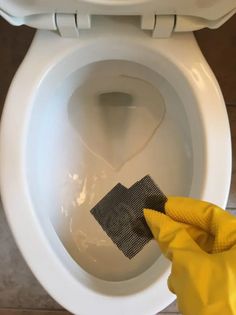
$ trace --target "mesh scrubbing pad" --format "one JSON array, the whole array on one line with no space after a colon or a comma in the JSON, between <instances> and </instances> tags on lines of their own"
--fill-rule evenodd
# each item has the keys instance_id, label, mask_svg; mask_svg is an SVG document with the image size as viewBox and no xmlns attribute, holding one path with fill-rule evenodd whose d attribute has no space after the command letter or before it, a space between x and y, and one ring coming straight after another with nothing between
<instances>
[{"instance_id":1,"label":"mesh scrubbing pad","mask_svg":"<svg viewBox=\"0 0 236 315\"><path fill-rule=\"evenodd\" d=\"M91 210L92 214L107 234L117 246L124 254L124 255L130 259L140 252L142 249L153 237L147 225L143 215L143 209L148 208L163 212L164 212L164 206L167 199L166 197L153 181L149 175L147 175L128 189L119 183Z\"/></svg>"}]
</instances>

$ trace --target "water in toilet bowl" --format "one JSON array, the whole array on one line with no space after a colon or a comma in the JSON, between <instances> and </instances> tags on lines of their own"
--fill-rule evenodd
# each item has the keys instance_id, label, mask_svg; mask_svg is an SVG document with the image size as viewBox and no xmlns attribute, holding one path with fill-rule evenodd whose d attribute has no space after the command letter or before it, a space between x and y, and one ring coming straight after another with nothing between
<instances>
[{"instance_id":1,"label":"water in toilet bowl","mask_svg":"<svg viewBox=\"0 0 236 315\"><path fill-rule=\"evenodd\" d=\"M29 141L36 150L28 154L28 168L33 170L30 174L30 180L39 184L32 185L31 195L34 203L44 209L44 216L50 219L55 230L71 257L87 272L106 281L119 281L133 278L148 269L160 257L160 251L155 241L151 241L142 251L131 260L124 256L109 238L90 213L90 209L113 187L119 182L128 187L148 173L166 194L188 195L191 186L192 174L192 151L190 133L184 108L174 88L157 73L143 66L129 61L112 60L90 64L76 71L52 88L45 95L41 94L32 114Z\"/></svg>"},{"instance_id":2,"label":"water in toilet bowl","mask_svg":"<svg viewBox=\"0 0 236 315\"><path fill-rule=\"evenodd\" d=\"M126 162L142 151L151 139L163 119L165 111L164 101L156 88L146 81L133 77L129 77L118 73L104 74L102 81L100 77L103 74L99 71L99 76L93 78L84 83L74 92L70 100L69 113L70 118L73 125L76 129L84 144L97 158L102 159L111 167L117 170L123 166Z\"/></svg>"}]
</instances>

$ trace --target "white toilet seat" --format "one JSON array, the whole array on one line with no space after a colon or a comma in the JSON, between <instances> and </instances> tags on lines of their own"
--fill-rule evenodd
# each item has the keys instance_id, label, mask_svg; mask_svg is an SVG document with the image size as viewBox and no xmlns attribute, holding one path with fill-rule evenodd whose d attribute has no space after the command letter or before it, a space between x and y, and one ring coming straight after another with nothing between
<instances>
[{"instance_id":1,"label":"white toilet seat","mask_svg":"<svg viewBox=\"0 0 236 315\"><path fill-rule=\"evenodd\" d=\"M24 61L13 82L7 98L2 120L1 135L1 156L0 173L2 197L8 220L18 245L30 267L40 282L57 301L71 312L79 315L96 313L101 314L128 315L132 314L143 315L151 315L162 310L173 301L174 297L167 288L167 280L170 270L170 265L164 257L159 258L157 262L137 277L127 281L115 282L104 281L87 274L69 256L52 227L50 220L35 206L30 187L34 185L34 178L27 178L29 171L26 161L28 150L35 150L27 142L29 124L32 118L32 110L36 103L40 92L41 98L50 91L51 85L44 82L57 82L82 66L99 60L122 59L142 64L160 73L176 90L183 102L190 125L194 156L193 179L190 195L225 206L229 189L231 174L231 149L229 125L223 99L218 84L203 57L192 34L179 34L167 40L154 41L131 23L128 27L118 19L111 22L109 18L98 18L97 28L82 36L80 41L62 39L50 32L38 32ZM106 22L113 29L113 33L107 32ZM99 36L107 33L107 36ZM44 84L44 90L40 90Z\"/></svg>"}]
</instances>

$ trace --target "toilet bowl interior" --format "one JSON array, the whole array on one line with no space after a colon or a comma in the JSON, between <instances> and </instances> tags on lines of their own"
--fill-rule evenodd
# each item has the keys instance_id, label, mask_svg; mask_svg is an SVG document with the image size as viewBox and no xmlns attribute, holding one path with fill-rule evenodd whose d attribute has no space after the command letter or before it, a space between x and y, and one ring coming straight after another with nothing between
<instances>
[{"instance_id":1,"label":"toilet bowl interior","mask_svg":"<svg viewBox=\"0 0 236 315\"><path fill-rule=\"evenodd\" d=\"M90 209L111 189L119 182L128 187L148 173L166 194L188 195L191 189L193 169L193 158L190 128L182 101L171 84L158 73L143 65L126 60L104 60L97 62L89 63L65 76L50 76L42 81L35 98L29 121L26 149L27 177L31 199L42 220L49 219L65 248L74 260L87 272L101 279L111 281L122 281L138 276L155 263L160 255L160 251L155 241L151 241L134 259L130 260L123 255L108 237L90 213Z\"/></svg>"}]
</instances>

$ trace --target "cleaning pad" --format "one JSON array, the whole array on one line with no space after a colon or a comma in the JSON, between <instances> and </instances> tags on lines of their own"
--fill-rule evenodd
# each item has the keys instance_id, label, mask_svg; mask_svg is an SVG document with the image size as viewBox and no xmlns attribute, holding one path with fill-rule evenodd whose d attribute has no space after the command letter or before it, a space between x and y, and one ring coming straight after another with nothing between
<instances>
[{"instance_id":1,"label":"cleaning pad","mask_svg":"<svg viewBox=\"0 0 236 315\"><path fill-rule=\"evenodd\" d=\"M153 181L149 175L147 175L128 189L119 183L91 210L91 213L101 226L106 233L123 253L127 257L130 259L140 252L142 249L153 237L143 215L143 209L148 208L163 212L164 212L164 206L167 199L166 197Z\"/></svg>"}]
</instances>

